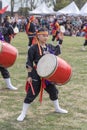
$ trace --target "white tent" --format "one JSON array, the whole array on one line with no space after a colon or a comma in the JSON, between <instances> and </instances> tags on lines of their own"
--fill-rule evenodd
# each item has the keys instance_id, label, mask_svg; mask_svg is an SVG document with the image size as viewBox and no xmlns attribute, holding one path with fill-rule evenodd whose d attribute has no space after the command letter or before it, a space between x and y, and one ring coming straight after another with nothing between
<instances>
[{"instance_id":1,"label":"white tent","mask_svg":"<svg viewBox=\"0 0 87 130\"><path fill-rule=\"evenodd\" d=\"M62 14L75 15L79 15L80 14L80 10L79 9L75 3L74 0L72 3L62 9L58 11L57 10L57 15Z\"/></svg>"},{"instance_id":2,"label":"white tent","mask_svg":"<svg viewBox=\"0 0 87 130\"><path fill-rule=\"evenodd\" d=\"M83 6L80 11L80 14L84 16L87 16L87 1Z\"/></svg>"},{"instance_id":3,"label":"white tent","mask_svg":"<svg viewBox=\"0 0 87 130\"><path fill-rule=\"evenodd\" d=\"M41 4L41 5L34 10L33 11L29 11L29 14L41 14L39 15L48 14L55 14L55 12L51 9L53 8L48 8L46 4L44 3Z\"/></svg>"}]
</instances>

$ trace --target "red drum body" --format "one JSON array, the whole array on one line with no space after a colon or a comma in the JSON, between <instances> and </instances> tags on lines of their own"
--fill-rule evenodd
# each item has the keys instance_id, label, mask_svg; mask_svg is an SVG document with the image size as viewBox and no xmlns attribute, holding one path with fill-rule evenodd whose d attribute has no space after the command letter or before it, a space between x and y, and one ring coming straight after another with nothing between
<instances>
[{"instance_id":1,"label":"red drum body","mask_svg":"<svg viewBox=\"0 0 87 130\"><path fill-rule=\"evenodd\" d=\"M66 83L70 80L72 72L72 68L71 67L67 62L60 58L52 54L47 54L43 56L39 61L37 65L37 72L40 77L47 79L47 80L55 83L59 85L62 85Z\"/></svg>"},{"instance_id":2,"label":"red drum body","mask_svg":"<svg viewBox=\"0 0 87 130\"><path fill-rule=\"evenodd\" d=\"M18 53L17 49L11 45L5 42L1 41L0 42L0 66L5 67L5 68L9 67L13 65L17 57Z\"/></svg>"}]
</instances>

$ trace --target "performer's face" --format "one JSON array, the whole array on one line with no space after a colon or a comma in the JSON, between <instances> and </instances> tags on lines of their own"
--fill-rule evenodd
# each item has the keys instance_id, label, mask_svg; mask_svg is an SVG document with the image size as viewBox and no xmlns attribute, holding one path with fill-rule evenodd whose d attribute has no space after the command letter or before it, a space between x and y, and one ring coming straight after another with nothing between
<instances>
[{"instance_id":1,"label":"performer's face","mask_svg":"<svg viewBox=\"0 0 87 130\"><path fill-rule=\"evenodd\" d=\"M45 44L46 43L48 39L48 35L44 34L42 34L38 36L40 43L41 44Z\"/></svg>"}]
</instances>

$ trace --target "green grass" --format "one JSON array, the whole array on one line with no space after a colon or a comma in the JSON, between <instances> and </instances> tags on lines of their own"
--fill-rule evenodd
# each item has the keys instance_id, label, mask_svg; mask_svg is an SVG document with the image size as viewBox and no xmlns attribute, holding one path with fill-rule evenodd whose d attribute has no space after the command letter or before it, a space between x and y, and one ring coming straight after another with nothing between
<instances>
[{"instance_id":1,"label":"green grass","mask_svg":"<svg viewBox=\"0 0 87 130\"><path fill-rule=\"evenodd\" d=\"M22 122L17 122L16 119L20 113L21 111L22 105L25 95L25 85L27 74L26 67L25 69L25 64L27 56L27 49L28 41L27 37L25 33L18 33L12 41L12 45L16 47L18 50L19 54L17 59L15 63L12 67L8 68L11 75L12 84L19 88L18 89L17 91L9 91L6 87L5 83L2 77L0 75L0 130L87 130L87 50L85 51L81 51L81 48L84 41L84 38L80 37L64 37L64 42L63 42L61 58L62 58L68 62L72 67L73 72L72 75L71 80L66 84L62 86L58 86L59 92L59 101L61 106L69 111L69 113L67 114L58 114L54 112L54 108L52 103L49 99L48 95L44 90L43 101L41 105L40 106L39 100L38 102L39 98L38 96L35 101L32 104L28 112L26 119ZM49 41L51 40L49 37Z\"/></svg>"}]
</instances>

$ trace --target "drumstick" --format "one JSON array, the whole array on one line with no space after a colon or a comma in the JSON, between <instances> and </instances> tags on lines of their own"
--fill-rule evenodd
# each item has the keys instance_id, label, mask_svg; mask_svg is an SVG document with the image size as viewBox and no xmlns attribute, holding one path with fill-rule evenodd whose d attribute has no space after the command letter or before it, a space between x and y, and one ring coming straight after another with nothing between
<instances>
[{"instance_id":1,"label":"drumstick","mask_svg":"<svg viewBox=\"0 0 87 130\"><path fill-rule=\"evenodd\" d=\"M33 95L35 95L34 89L32 84L33 83L29 82Z\"/></svg>"}]
</instances>

